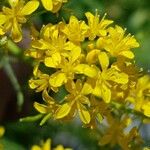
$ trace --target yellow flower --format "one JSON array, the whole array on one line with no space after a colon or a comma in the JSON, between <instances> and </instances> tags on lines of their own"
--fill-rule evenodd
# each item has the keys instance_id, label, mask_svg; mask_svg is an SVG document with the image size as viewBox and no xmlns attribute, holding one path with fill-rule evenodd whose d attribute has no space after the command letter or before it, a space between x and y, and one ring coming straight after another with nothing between
<instances>
[{"instance_id":1,"label":"yellow flower","mask_svg":"<svg viewBox=\"0 0 150 150\"><path fill-rule=\"evenodd\" d=\"M11 36L14 41L17 42L21 41L22 39L22 32L21 28L22 24L26 22L26 18L25 17L29 15L35 11L38 7L39 6L39 2L35 0L28 1L25 5L23 0L9 0L10 8L8 7L3 6L2 11L1 13L0 11L0 25L3 25L4 31L7 32L11 31Z\"/></svg>"},{"instance_id":2,"label":"yellow flower","mask_svg":"<svg viewBox=\"0 0 150 150\"><path fill-rule=\"evenodd\" d=\"M86 12L85 14L88 20L88 24L89 28L87 33L89 38L89 40L93 40L97 37L95 36L106 36L107 34L107 29L106 31L107 26L113 23L114 22L110 20L106 20L105 17L105 15L100 21L100 17L97 13L97 11L95 16L91 13L90 12Z\"/></svg>"},{"instance_id":3,"label":"yellow flower","mask_svg":"<svg viewBox=\"0 0 150 150\"><path fill-rule=\"evenodd\" d=\"M52 97L50 96L49 95L47 91L48 90L44 90L42 93L42 97L44 101L46 104L41 104L37 102L34 102L34 107L39 113L43 115L43 119L41 120L40 125L43 125L47 120L51 118L57 109L58 107L58 105Z\"/></svg>"},{"instance_id":4,"label":"yellow flower","mask_svg":"<svg viewBox=\"0 0 150 150\"><path fill-rule=\"evenodd\" d=\"M130 94L128 98L126 99L129 101L133 104L134 104L134 109L138 111L143 112L145 116L150 117L150 79L149 75L146 75L138 79L138 81L135 87L131 92L130 90Z\"/></svg>"},{"instance_id":5,"label":"yellow flower","mask_svg":"<svg viewBox=\"0 0 150 150\"><path fill-rule=\"evenodd\" d=\"M0 137L2 137L3 136L5 132L5 128L2 126L0 126Z\"/></svg>"},{"instance_id":6,"label":"yellow flower","mask_svg":"<svg viewBox=\"0 0 150 150\"><path fill-rule=\"evenodd\" d=\"M51 147L51 139L47 139L46 142L41 145L42 146L34 145L32 146L31 150L52 150L52 148ZM54 150L73 150L70 148L65 148L61 145L58 145L57 147L53 149Z\"/></svg>"},{"instance_id":7,"label":"yellow flower","mask_svg":"<svg viewBox=\"0 0 150 150\"><path fill-rule=\"evenodd\" d=\"M41 0L42 3L44 8L49 11L52 11L54 13L58 12L62 5L62 4L67 2L69 0Z\"/></svg>"},{"instance_id":8,"label":"yellow flower","mask_svg":"<svg viewBox=\"0 0 150 150\"><path fill-rule=\"evenodd\" d=\"M81 50L80 47L76 47L76 45L72 50L69 58L67 58L67 59L63 57L61 58L61 62L57 63L54 64L55 61L54 61L52 57L52 59L48 58L45 60L45 64L49 67L59 68L60 69L55 72L55 73L50 76L49 82L51 86L55 87L59 87L65 83L68 81L66 80L72 79L74 78L75 70L74 71L75 65L76 67L79 63L79 62L78 58L79 60ZM59 57L55 56L55 60L58 60L58 58Z\"/></svg>"},{"instance_id":9,"label":"yellow flower","mask_svg":"<svg viewBox=\"0 0 150 150\"><path fill-rule=\"evenodd\" d=\"M42 74L40 71L37 76L33 78L32 77L29 81L29 85L31 89L36 89L36 92L40 92L49 88L49 75L45 74Z\"/></svg>"},{"instance_id":10,"label":"yellow flower","mask_svg":"<svg viewBox=\"0 0 150 150\"><path fill-rule=\"evenodd\" d=\"M124 139L124 133L123 131L126 126L125 121L127 120L124 120L120 122L120 121L116 119L111 116L109 116L108 119L109 128L107 130L104 136L100 139L100 143L101 145L105 145L109 143L112 147L113 146L117 144L118 143L119 145L119 143L122 139L123 137Z\"/></svg>"},{"instance_id":11,"label":"yellow flower","mask_svg":"<svg viewBox=\"0 0 150 150\"><path fill-rule=\"evenodd\" d=\"M111 99L111 93L112 85L115 84L119 85L120 84L126 84L128 82L128 78L127 74L123 73L118 70L114 69L116 68L112 66L113 67L109 68L109 60L108 56L105 52L101 52L98 56L99 61L101 69L97 68L97 76L90 80L89 79L90 83L94 83L95 81L95 86L93 90L93 94L99 97L103 97L101 98L107 103L109 103Z\"/></svg>"},{"instance_id":12,"label":"yellow flower","mask_svg":"<svg viewBox=\"0 0 150 150\"><path fill-rule=\"evenodd\" d=\"M66 89L70 94L66 96L65 100L67 101L67 102L59 106L57 110L56 111L55 118L57 119L61 119L68 116L70 118L74 117L76 113L77 110L78 112L81 120L84 124L88 124L90 121L90 114L86 106L85 105L89 106L90 104L90 102L87 96L86 98L86 95L90 94L92 89L85 83L83 87L82 86L82 82L79 80L77 80L75 84L73 81L68 81L66 85Z\"/></svg>"},{"instance_id":13,"label":"yellow flower","mask_svg":"<svg viewBox=\"0 0 150 150\"><path fill-rule=\"evenodd\" d=\"M70 57L67 59L62 59L61 63L59 64L57 68L61 69L55 72L55 73L50 76L49 82L52 87L59 87L63 85L65 82L66 84L68 80L70 80L74 79L75 74L83 74L87 76L92 77L96 75L96 72L94 68L86 64L82 64L78 63L80 62L79 58L80 54L80 50L76 49L76 51L74 51L72 57Z\"/></svg>"},{"instance_id":14,"label":"yellow flower","mask_svg":"<svg viewBox=\"0 0 150 150\"><path fill-rule=\"evenodd\" d=\"M103 145L110 144L110 147L113 147L118 144L121 148L123 150L131 150L135 148L131 145L134 143L135 143L139 146L137 147L141 147L142 141L141 137L139 135L138 131L136 127L134 127L129 131L125 131L125 129L127 129L130 124L131 120L129 117L125 116L121 119L114 118L114 116L107 116L108 126L109 126L107 130L103 136L100 140L100 145Z\"/></svg>"},{"instance_id":15,"label":"yellow flower","mask_svg":"<svg viewBox=\"0 0 150 150\"><path fill-rule=\"evenodd\" d=\"M56 108L57 108L57 104L56 104L54 99L50 96L49 95L47 91L48 90L44 90L42 93L42 97L46 104L46 105L35 102L34 101L34 106L36 110L42 114L54 113Z\"/></svg>"},{"instance_id":16,"label":"yellow flower","mask_svg":"<svg viewBox=\"0 0 150 150\"><path fill-rule=\"evenodd\" d=\"M132 59L134 58L134 55L132 51L130 50L133 48L139 47L139 44L134 37L129 34L126 37L125 34L125 30L124 30L119 26L116 25L115 28L111 27L108 29L108 33L109 33L107 37L99 38L99 40L97 42L97 47L101 49L103 48L107 51L114 57L123 56L127 58Z\"/></svg>"},{"instance_id":17,"label":"yellow flower","mask_svg":"<svg viewBox=\"0 0 150 150\"><path fill-rule=\"evenodd\" d=\"M144 115L148 117L150 117L150 99L146 101L144 101L144 104L142 106L142 110L144 111Z\"/></svg>"},{"instance_id":18,"label":"yellow flower","mask_svg":"<svg viewBox=\"0 0 150 150\"><path fill-rule=\"evenodd\" d=\"M4 135L5 131L5 128L2 126L0 126L0 138ZM0 143L0 150L4 150L4 146Z\"/></svg>"},{"instance_id":19,"label":"yellow flower","mask_svg":"<svg viewBox=\"0 0 150 150\"><path fill-rule=\"evenodd\" d=\"M84 21L78 21L78 20L75 16L71 16L69 22L70 23L66 25L62 31L65 35L66 33L66 35L70 41L77 43L83 41L84 41L85 37L87 33L88 27L85 23Z\"/></svg>"},{"instance_id":20,"label":"yellow flower","mask_svg":"<svg viewBox=\"0 0 150 150\"><path fill-rule=\"evenodd\" d=\"M123 150L131 150L136 148L140 150L142 149L143 140L142 139L138 131L137 127L133 127L130 131L129 133L124 134L124 138L120 141L120 146L121 146Z\"/></svg>"},{"instance_id":21,"label":"yellow flower","mask_svg":"<svg viewBox=\"0 0 150 150\"><path fill-rule=\"evenodd\" d=\"M41 33L40 39L36 39L32 41L32 46L30 50L30 52L28 52L29 55L38 59L40 58L40 59L44 61L46 66L51 67L56 67L61 61L61 57L63 56L67 56L69 50L66 50L66 47L67 49L69 43L66 42L66 38L65 35L60 34L59 27L60 26L49 24L48 25L43 27L41 30L40 35Z\"/></svg>"}]
</instances>

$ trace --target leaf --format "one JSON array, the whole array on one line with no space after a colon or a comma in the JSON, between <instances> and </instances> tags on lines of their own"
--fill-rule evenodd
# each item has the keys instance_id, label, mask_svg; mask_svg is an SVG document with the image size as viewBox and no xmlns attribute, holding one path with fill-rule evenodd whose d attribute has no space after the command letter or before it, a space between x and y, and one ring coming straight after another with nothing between
<instances>
[{"instance_id":1,"label":"leaf","mask_svg":"<svg viewBox=\"0 0 150 150\"><path fill-rule=\"evenodd\" d=\"M46 123L46 121L53 115L50 113L48 114L41 120L40 125L41 126Z\"/></svg>"},{"instance_id":2,"label":"leaf","mask_svg":"<svg viewBox=\"0 0 150 150\"><path fill-rule=\"evenodd\" d=\"M43 114L37 114L39 115L25 117L24 118L20 118L20 122L34 122L42 118Z\"/></svg>"},{"instance_id":3,"label":"leaf","mask_svg":"<svg viewBox=\"0 0 150 150\"><path fill-rule=\"evenodd\" d=\"M8 139L4 137L4 138L1 139L1 143L3 144L4 150L26 150L26 148L16 142L16 143L12 140Z\"/></svg>"}]
</instances>

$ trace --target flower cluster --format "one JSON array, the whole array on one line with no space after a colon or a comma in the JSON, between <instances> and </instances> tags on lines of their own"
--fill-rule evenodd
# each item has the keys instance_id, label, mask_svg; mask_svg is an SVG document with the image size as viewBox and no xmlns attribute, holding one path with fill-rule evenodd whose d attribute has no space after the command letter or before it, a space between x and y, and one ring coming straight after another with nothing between
<instances>
[{"instance_id":1,"label":"flower cluster","mask_svg":"<svg viewBox=\"0 0 150 150\"><path fill-rule=\"evenodd\" d=\"M85 12L86 21L78 20L75 16L71 16L68 23L64 22L60 22L54 25L50 23L41 28L40 32L36 31L36 34L33 34L30 48L26 51L25 55L34 58L37 63L33 72L34 76L29 81L29 86L37 92L42 92L42 96L44 101L44 105L35 101L34 105L35 109L43 116L41 123L42 124L50 118L63 121L72 119L78 115L84 126L92 128L98 128L98 123L103 124L106 120L108 127L100 141L101 145L109 144L112 146L119 144L124 150L132 149L133 146L141 144L142 140L139 135L137 127L132 128L130 131L126 132L125 131L131 123L133 118L131 117L130 113L139 114L143 115L146 120L150 115L150 76L142 74L141 70L137 68L134 62L134 54L132 49L139 47L139 44L131 34L126 34L126 30L119 26L118 25L112 26L113 21L106 19L104 15L101 19L97 12L94 16L91 12ZM59 90L63 90L65 94L63 98L59 99L56 95L61 91ZM115 137L117 133L117 138Z\"/></svg>"},{"instance_id":2,"label":"flower cluster","mask_svg":"<svg viewBox=\"0 0 150 150\"><path fill-rule=\"evenodd\" d=\"M31 149L32 150L52 150L51 148L51 139L47 139L45 143L41 144L42 146L41 147L37 145L33 145ZM53 149L54 150L73 150L70 148L65 148L61 145L58 145L57 147Z\"/></svg>"},{"instance_id":3,"label":"flower cluster","mask_svg":"<svg viewBox=\"0 0 150 150\"><path fill-rule=\"evenodd\" d=\"M20 42L22 39L22 24L26 23L27 21L27 16L30 16L39 6L39 1L35 0L28 0L25 4L25 1L23 0L8 0L9 4L9 6L7 7L3 6L2 9L2 11L0 13L0 35L2 35L10 33L10 36L14 42ZM67 2L67 0L41 0L43 5L46 10L51 11L54 13L58 12L61 7L63 3Z\"/></svg>"}]
</instances>

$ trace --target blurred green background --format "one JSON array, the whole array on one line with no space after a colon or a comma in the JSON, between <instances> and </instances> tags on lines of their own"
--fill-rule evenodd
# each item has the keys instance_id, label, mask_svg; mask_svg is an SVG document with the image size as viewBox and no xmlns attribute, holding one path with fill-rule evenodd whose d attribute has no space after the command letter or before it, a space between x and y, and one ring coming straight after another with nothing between
<instances>
[{"instance_id":1,"label":"blurred green background","mask_svg":"<svg viewBox=\"0 0 150 150\"><path fill-rule=\"evenodd\" d=\"M36 113L33 109L32 105L33 101L41 101L41 94L34 93L34 91L31 91L28 86L28 80L32 75L32 69L31 60L24 58L23 54L23 50L19 51L16 47L12 47L12 53L11 55L13 68L21 86L25 99L25 100L21 113L17 109L17 105L16 94L11 83L6 75L4 70L0 67L0 118L1 124L5 126L6 132L3 139L1 140L4 145L6 150L30 150L31 145L40 143L42 139L44 140L50 137L53 139L53 145L62 144L67 147L72 147L76 150L98 150L99 148L97 142L97 133L81 127L80 123L76 123L72 122L64 124L52 121L39 128L38 123L20 123L19 120L20 117L31 115ZM68 20L69 16L73 14L74 15L81 19L85 18L84 14L88 11L95 13L96 8L102 17L107 12L107 18L114 20L114 24L117 24L127 29L127 33L134 34L140 44L139 48L134 50L136 57L136 62L138 66L142 68L147 72L149 72L150 66L150 0L79 0L69 0L68 4L65 4L60 12L57 16L49 12L44 13L39 16L33 16L36 18L32 19L40 30L41 25L49 23L49 22L56 23L62 19ZM19 45L23 48L24 50L27 46L28 41L25 41ZM148 133L143 135L147 142L150 142L149 139ZM109 147L100 148L104 150L109 150ZM148 126L142 129L145 130L147 127L147 132L149 127ZM28 32L24 35L28 37L28 36ZM41 6L40 11L44 10ZM19 53L15 52L16 48ZM2 8L2 4L0 3L0 4ZM113 148L116 150L117 148Z\"/></svg>"}]
</instances>

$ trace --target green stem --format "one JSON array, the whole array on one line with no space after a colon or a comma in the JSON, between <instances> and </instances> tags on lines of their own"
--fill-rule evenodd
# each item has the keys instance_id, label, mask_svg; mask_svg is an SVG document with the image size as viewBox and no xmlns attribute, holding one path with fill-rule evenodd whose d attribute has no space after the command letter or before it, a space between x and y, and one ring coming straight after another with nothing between
<instances>
[{"instance_id":1,"label":"green stem","mask_svg":"<svg viewBox=\"0 0 150 150\"><path fill-rule=\"evenodd\" d=\"M4 56L3 59L3 67L12 84L17 94L17 104L19 108L19 112L20 111L24 101L24 97L22 92L21 89L21 88L18 81L12 68L12 67L9 62L9 58L6 56Z\"/></svg>"}]
</instances>

